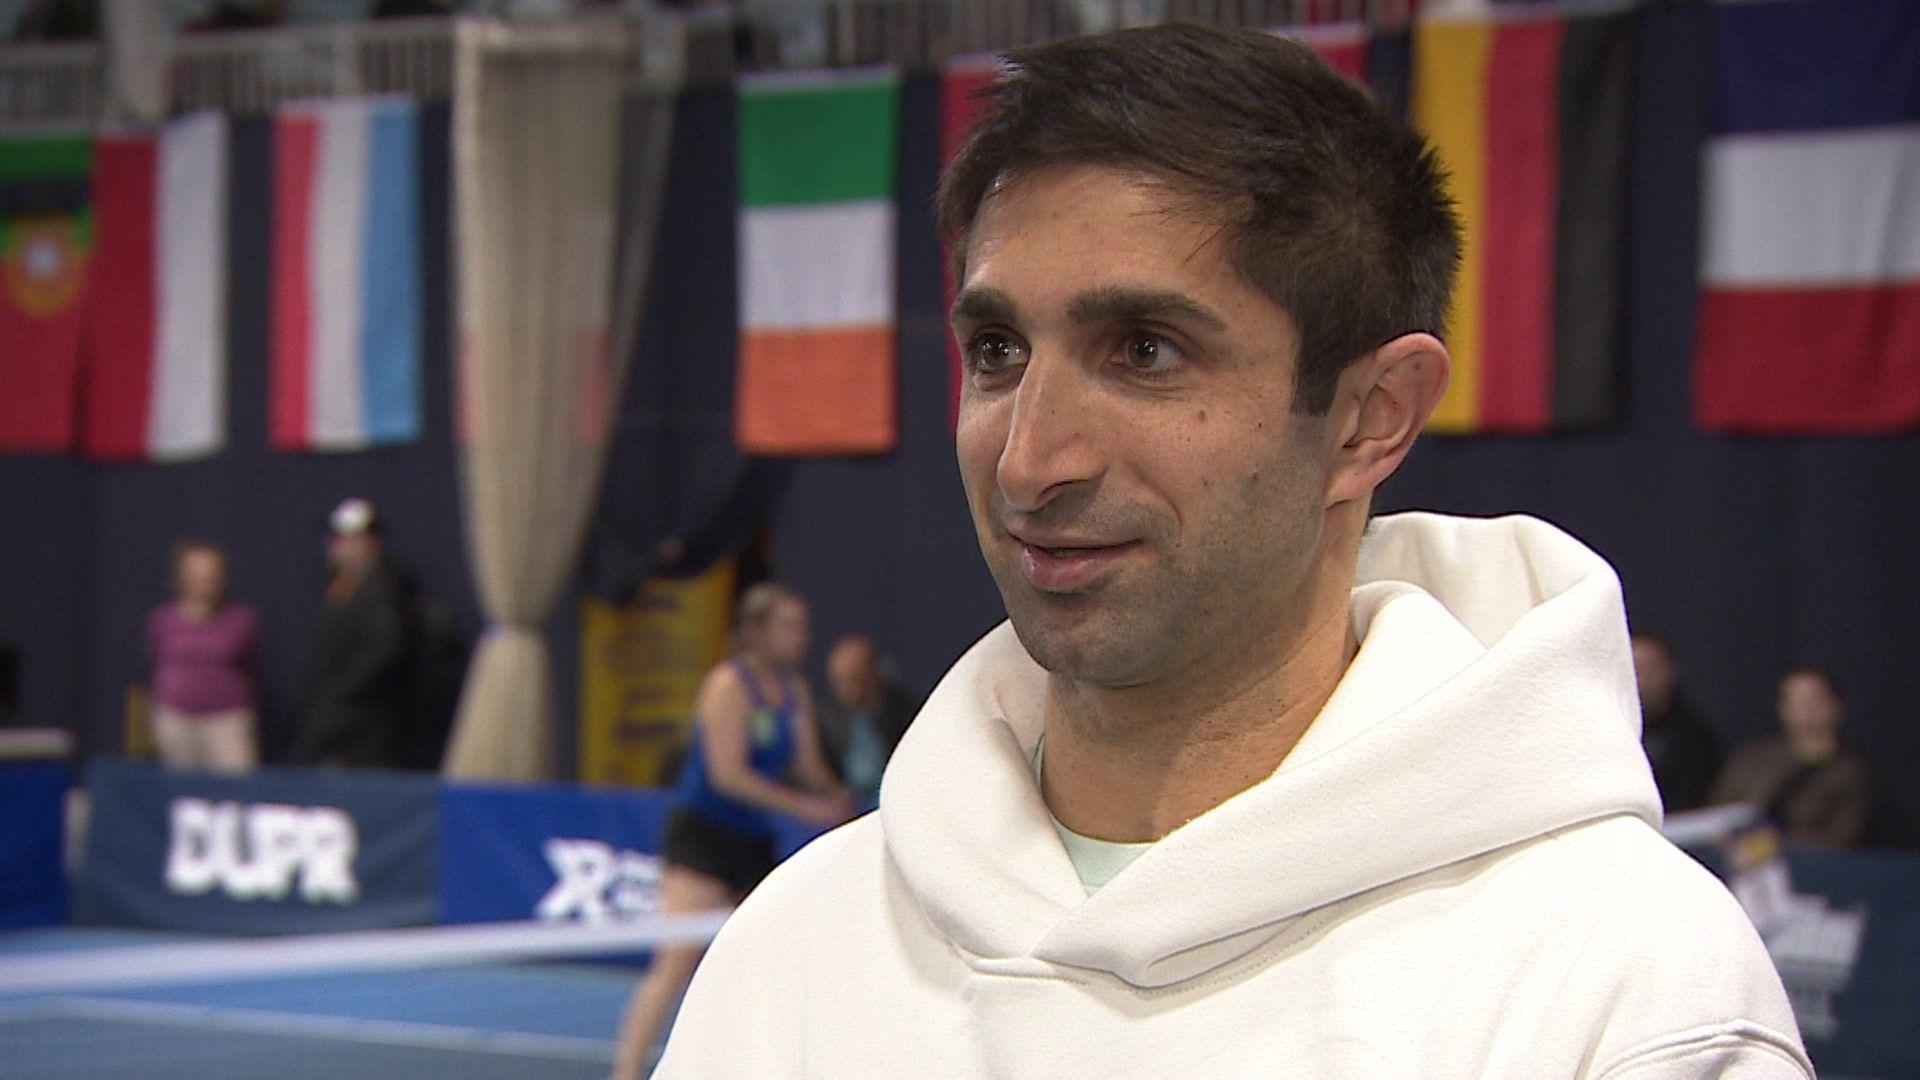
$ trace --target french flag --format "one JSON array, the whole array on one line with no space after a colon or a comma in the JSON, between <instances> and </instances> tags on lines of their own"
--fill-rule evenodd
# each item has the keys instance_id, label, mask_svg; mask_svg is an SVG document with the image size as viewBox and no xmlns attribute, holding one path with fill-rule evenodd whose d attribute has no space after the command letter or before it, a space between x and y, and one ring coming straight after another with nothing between
<instances>
[{"instance_id":1,"label":"french flag","mask_svg":"<svg viewBox=\"0 0 1920 1080\"><path fill-rule=\"evenodd\" d=\"M203 113L180 119L151 134L102 136L94 145L92 181L96 251L83 342L82 444L87 456L99 460L184 460L218 452L225 444L228 125L219 114Z\"/></svg>"},{"instance_id":2,"label":"french flag","mask_svg":"<svg viewBox=\"0 0 1920 1080\"><path fill-rule=\"evenodd\" d=\"M1785 0L1780 2L1715 5L1717 71L1711 133L1704 155L1702 291L1695 373L1697 419L1707 429L1758 433L1873 433L1920 427L1920 5L1907 0Z\"/></svg>"},{"instance_id":3,"label":"french flag","mask_svg":"<svg viewBox=\"0 0 1920 1080\"><path fill-rule=\"evenodd\" d=\"M344 451L415 440L420 435L421 306L420 229L417 108L410 100L380 97L292 103L276 112L273 136L272 355L271 435L274 448L287 451Z\"/></svg>"}]
</instances>

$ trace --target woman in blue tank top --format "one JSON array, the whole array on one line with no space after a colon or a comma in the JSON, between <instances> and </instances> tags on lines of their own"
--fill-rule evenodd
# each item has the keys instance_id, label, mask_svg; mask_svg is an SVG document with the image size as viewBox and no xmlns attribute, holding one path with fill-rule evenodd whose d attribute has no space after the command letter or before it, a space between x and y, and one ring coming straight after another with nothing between
<instances>
[{"instance_id":1,"label":"woman in blue tank top","mask_svg":"<svg viewBox=\"0 0 1920 1080\"><path fill-rule=\"evenodd\" d=\"M662 850L661 913L672 914L723 908L736 904L774 867L774 813L794 817L825 827L851 818L855 802L831 772L816 732L810 691L798 671L809 645L808 610L800 596L781 586L767 582L746 591L737 611L738 653L706 675L697 697L694 733L679 785L680 805L670 820ZM645 1059L705 949L701 946L661 947L627 1009L615 1078L638 1080Z\"/></svg>"}]
</instances>

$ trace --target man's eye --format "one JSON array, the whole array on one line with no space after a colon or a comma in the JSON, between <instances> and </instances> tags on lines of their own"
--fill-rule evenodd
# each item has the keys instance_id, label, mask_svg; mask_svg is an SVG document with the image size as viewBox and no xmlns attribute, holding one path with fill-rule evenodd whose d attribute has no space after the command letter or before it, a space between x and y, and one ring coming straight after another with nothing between
<instances>
[{"instance_id":1,"label":"man's eye","mask_svg":"<svg viewBox=\"0 0 1920 1080\"><path fill-rule=\"evenodd\" d=\"M1179 346L1163 335L1147 332L1134 332L1123 340L1120 359L1130 370L1143 374L1155 375L1168 373L1185 358Z\"/></svg>"},{"instance_id":2,"label":"man's eye","mask_svg":"<svg viewBox=\"0 0 1920 1080\"><path fill-rule=\"evenodd\" d=\"M974 371L985 374L998 373L1025 363L1025 348L1013 337L999 331L987 331L977 334L968 341L965 352L968 365Z\"/></svg>"}]
</instances>

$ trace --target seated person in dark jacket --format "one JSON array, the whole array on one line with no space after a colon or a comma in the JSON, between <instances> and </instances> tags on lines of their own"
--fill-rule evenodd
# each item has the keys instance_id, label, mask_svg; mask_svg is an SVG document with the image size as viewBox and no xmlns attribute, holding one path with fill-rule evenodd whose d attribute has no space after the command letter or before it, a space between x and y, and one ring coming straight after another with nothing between
<instances>
[{"instance_id":1,"label":"seated person in dark jacket","mask_svg":"<svg viewBox=\"0 0 1920 1080\"><path fill-rule=\"evenodd\" d=\"M873 639L860 633L846 636L836 643L828 655L829 698L820 714L819 727L827 758L837 775L855 794L864 808L877 804L880 780L888 760L922 703L884 675L879 651Z\"/></svg>"},{"instance_id":2,"label":"seated person in dark jacket","mask_svg":"<svg viewBox=\"0 0 1920 1080\"><path fill-rule=\"evenodd\" d=\"M406 678L413 636L410 615L411 586L386 555L381 523L371 502L348 498L331 513L328 558L332 573L300 698L298 734L293 756L301 764L394 767L398 732L407 719L408 686Z\"/></svg>"},{"instance_id":3,"label":"seated person in dark jacket","mask_svg":"<svg viewBox=\"0 0 1920 1080\"><path fill-rule=\"evenodd\" d=\"M1723 764L1723 749L1718 735L1680 688L1680 670L1669 644L1661 637L1646 633L1633 634L1632 651L1642 710L1642 742L1667 813L1678 813L1702 807Z\"/></svg>"},{"instance_id":4,"label":"seated person in dark jacket","mask_svg":"<svg viewBox=\"0 0 1920 1080\"><path fill-rule=\"evenodd\" d=\"M1844 694L1832 675L1819 669L1802 667L1786 675L1779 688L1779 715L1783 735L1755 741L1737 751L1714 789L1714 803L1746 802L1755 806L1780 827L1787 841L1834 846L1858 846L1864 834L1870 807L1869 769L1864 759L1841 744L1840 731L1845 709Z\"/></svg>"}]
</instances>

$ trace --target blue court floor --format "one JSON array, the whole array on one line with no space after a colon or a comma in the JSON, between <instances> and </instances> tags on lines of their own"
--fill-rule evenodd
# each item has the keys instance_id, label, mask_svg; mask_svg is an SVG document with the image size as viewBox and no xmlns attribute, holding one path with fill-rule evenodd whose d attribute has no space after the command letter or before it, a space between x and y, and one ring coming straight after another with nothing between
<instances>
[{"instance_id":1,"label":"blue court floor","mask_svg":"<svg viewBox=\"0 0 1920 1080\"><path fill-rule=\"evenodd\" d=\"M50 994L0 994L0 1080L101 1078L155 1080L290 1080L294 1078L455 1078L479 1080L605 1078L612 1062L619 1016L635 983L636 969L584 963L556 963L301 976ZM10 957L191 940L174 935L104 930L62 929L0 933L0 969Z\"/></svg>"}]
</instances>

